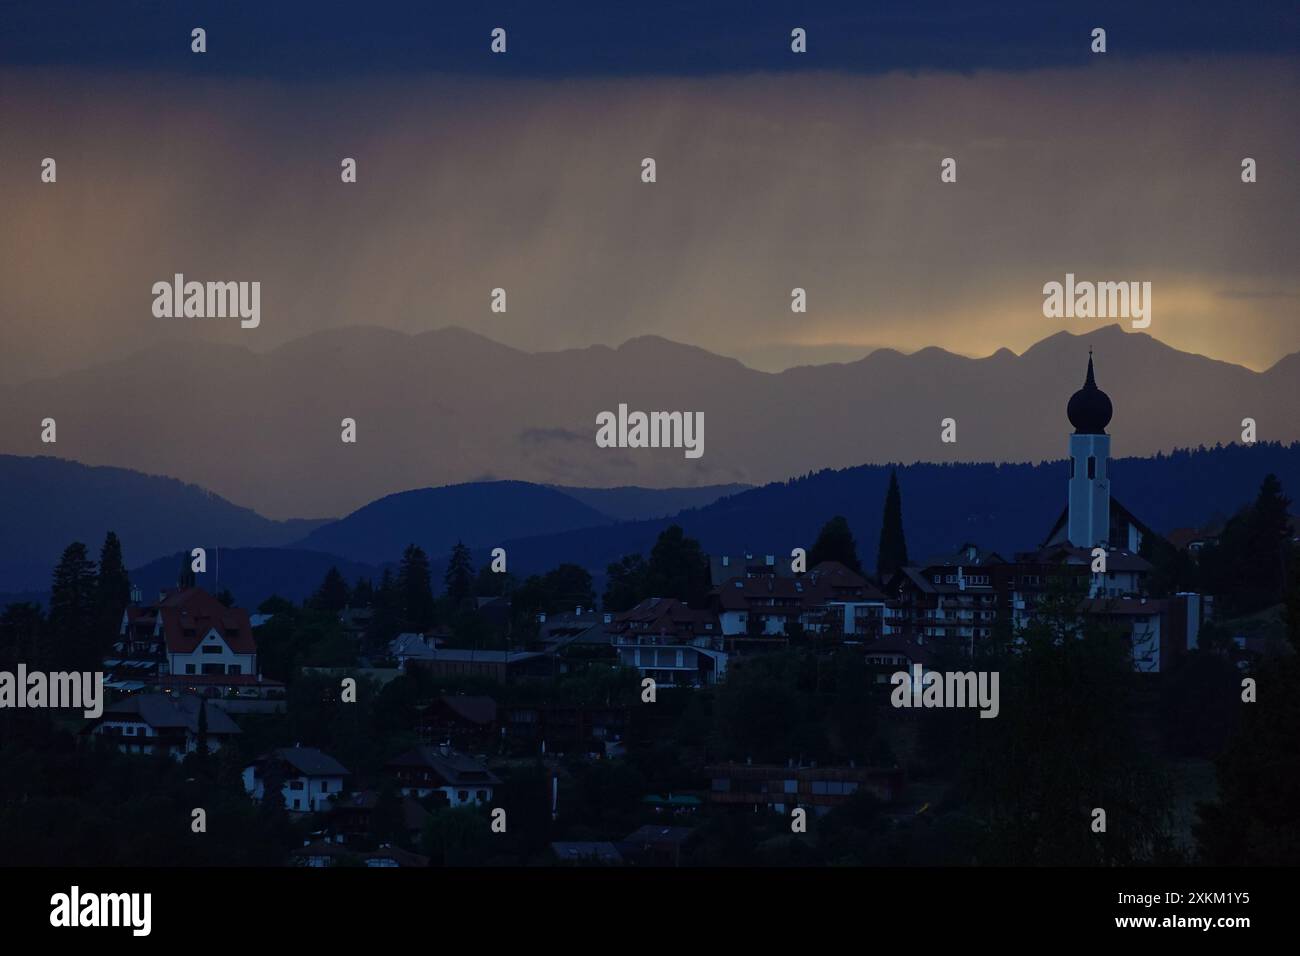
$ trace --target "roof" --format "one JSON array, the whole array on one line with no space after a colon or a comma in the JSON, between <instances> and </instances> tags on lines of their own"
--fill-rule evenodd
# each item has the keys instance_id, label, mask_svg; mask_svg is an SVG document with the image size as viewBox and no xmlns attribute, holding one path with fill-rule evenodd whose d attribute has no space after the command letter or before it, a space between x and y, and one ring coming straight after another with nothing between
<instances>
[{"instance_id":1,"label":"roof","mask_svg":"<svg viewBox=\"0 0 1300 956\"><path fill-rule=\"evenodd\" d=\"M710 610L690 608L678 599L651 597L644 600L628 611L615 615L609 629L616 632L632 631L637 633L658 634L678 634L686 629L692 632L705 629L705 625L712 624L716 631L717 617Z\"/></svg>"},{"instance_id":2,"label":"roof","mask_svg":"<svg viewBox=\"0 0 1300 956\"><path fill-rule=\"evenodd\" d=\"M350 809L373 811L379 802L380 792L375 790L364 790L339 796L334 807L335 812ZM404 826L409 830L421 830L431 815L412 796L401 796L400 801Z\"/></svg>"},{"instance_id":3,"label":"roof","mask_svg":"<svg viewBox=\"0 0 1300 956\"><path fill-rule=\"evenodd\" d=\"M265 762L273 757L281 760L304 776L346 776L350 772L331 756L316 748L296 746L276 749L262 758L260 762Z\"/></svg>"},{"instance_id":4,"label":"roof","mask_svg":"<svg viewBox=\"0 0 1300 956\"><path fill-rule=\"evenodd\" d=\"M1027 552L1017 556L1020 563L1032 563L1081 565L1091 566L1093 558L1091 549L1064 544L1046 546L1034 552ZM1106 572L1129 571L1148 572L1153 569L1151 563L1141 556L1126 549L1116 548L1108 548L1106 552Z\"/></svg>"},{"instance_id":5,"label":"roof","mask_svg":"<svg viewBox=\"0 0 1300 956\"><path fill-rule=\"evenodd\" d=\"M645 825L628 835L623 842L644 846L669 844L680 845L686 842L695 832L694 828L652 825Z\"/></svg>"},{"instance_id":6,"label":"roof","mask_svg":"<svg viewBox=\"0 0 1300 956\"><path fill-rule=\"evenodd\" d=\"M133 695L106 707L99 721L136 717L155 729L184 729L194 733L198 732L202 698L191 694L178 697L157 693ZM240 729L225 711L216 706L206 707L207 733L216 735L241 733Z\"/></svg>"},{"instance_id":7,"label":"roof","mask_svg":"<svg viewBox=\"0 0 1300 956\"><path fill-rule=\"evenodd\" d=\"M511 652L500 650L457 649L435 648L424 654L411 655L413 659L425 662L433 662L440 661L462 663L499 663L511 664L544 656L541 652Z\"/></svg>"},{"instance_id":8,"label":"roof","mask_svg":"<svg viewBox=\"0 0 1300 956\"><path fill-rule=\"evenodd\" d=\"M838 562L825 561L803 574L793 577L781 577L773 575L735 576L722 583L715 592L718 605L723 611L759 610L767 614L779 613L783 610L793 614L834 601L884 601L884 595L864 577ZM767 600L780 603L767 604Z\"/></svg>"},{"instance_id":9,"label":"roof","mask_svg":"<svg viewBox=\"0 0 1300 956\"><path fill-rule=\"evenodd\" d=\"M961 567L965 568L982 567L995 564L1006 564L1006 560L999 553L982 549L973 544L966 544L950 553L933 558L926 563L918 566L922 568L941 567Z\"/></svg>"},{"instance_id":10,"label":"roof","mask_svg":"<svg viewBox=\"0 0 1300 956\"><path fill-rule=\"evenodd\" d=\"M174 589L163 592L158 602L147 606L127 608L126 623L130 626L153 623L160 630L168 652L175 654L191 654L213 629L235 654L256 654L256 645L248 612L238 607L227 608L213 596L199 587Z\"/></svg>"},{"instance_id":11,"label":"roof","mask_svg":"<svg viewBox=\"0 0 1300 956\"><path fill-rule=\"evenodd\" d=\"M930 659L931 653L928 647L902 635L890 634L867 642L863 645L863 649L867 655L887 654L900 655L904 656L914 663L927 663Z\"/></svg>"},{"instance_id":12,"label":"roof","mask_svg":"<svg viewBox=\"0 0 1300 956\"><path fill-rule=\"evenodd\" d=\"M1143 536L1149 537L1154 534L1149 527L1124 506L1112 495L1109 500L1110 504L1110 513L1109 517L1110 525L1114 525L1117 519L1124 520L1137 527ZM1054 537L1065 529L1068 521L1069 509L1067 505L1049 531L1044 540L1044 546L1051 543Z\"/></svg>"},{"instance_id":13,"label":"roof","mask_svg":"<svg viewBox=\"0 0 1300 956\"><path fill-rule=\"evenodd\" d=\"M486 766L469 756L452 751L445 751L433 746L420 746L399 755L388 762L387 768L415 767L431 770L448 786L496 784L501 782Z\"/></svg>"}]
</instances>

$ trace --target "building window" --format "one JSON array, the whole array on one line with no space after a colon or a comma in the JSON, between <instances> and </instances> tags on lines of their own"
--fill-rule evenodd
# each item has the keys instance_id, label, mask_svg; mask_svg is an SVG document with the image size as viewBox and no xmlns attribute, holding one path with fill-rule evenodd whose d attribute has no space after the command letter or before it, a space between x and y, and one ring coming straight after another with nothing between
<instances>
[{"instance_id":1,"label":"building window","mask_svg":"<svg viewBox=\"0 0 1300 956\"><path fill-rule=\"evenodd\" d=\"M1093 456L1089 456L1088 461L1088 479L1095 479L1096 475L1096 458Z\"/></svg>"},{"instance_id":2,"label":"building window","mask_svg":"<svg viewBox=\"0 0 1300 956\"><path fill-rule=\"evenodd\" d=\"M227 669L227 673L231 675L240 675L242 671L241 665L235 664L230 664Z\"/></svg>"},{"instance_id":3,"label":"building window","mask_svg":"<svg viewBox=\"0 0 1300 956\"><path fill-rule=\"evenodd\" d=\"M196 672L196 665L192 664L185 664L185 673L188 675L194 675Z\"/></svg>"},{"instance_id":4,"label":"building window","mask_svg":"<svg viewBox=\"0 0 1300 956\"><path fill-rule=\"evenodd\" d=\"M468 792L464 790L458 791L458 799L462 802L466 802L468 799Z\"/></svg>"},{"instance_id":5,"label":"building window","mask_svg":"<svg viewBox=\"0 0 1300 956\"><path fill-rule=\"evenodd\" d=\"M218 644L211 644L202 646L202 654L220 654L224 651L222 645Z\"/></svg>"},{"instance_id":6,"label":"building window","mask_svg":"<svg viewBox=\"0 0 1300 956\"><path fill-rule=\"evenodd\" d=\"M298 779L289 782L289 790L295 791L304 790L304 784L302 780Z\"/></svg>"},{"instance_id":7,"label":"building window","mask_svg":"<svg viewBox=\"0 0 1300 956\"><path fill-rule=\"evenodd\" d=\"M476 798L479 802L483 802L488 799L487 792L483 790L476 791Z\"/></svg>"},{"instance_id":8,"label":"building window","mask_svg":"<svg viewBox=\"0 0 1300 956\"><path fill-rule=\"evenodd\" d=\"M217 675L224 674L225 670L224 665L217 663L212 664L204 663L202 667L201 673L205 675Z\"/></svg>"}]
</instances>

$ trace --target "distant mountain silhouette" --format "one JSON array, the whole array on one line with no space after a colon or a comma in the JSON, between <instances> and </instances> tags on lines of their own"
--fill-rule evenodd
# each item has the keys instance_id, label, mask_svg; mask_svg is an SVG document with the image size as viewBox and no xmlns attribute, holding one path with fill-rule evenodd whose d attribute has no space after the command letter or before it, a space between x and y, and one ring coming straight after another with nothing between
<instances>
[{"instance_id":1,"label":"distant mountain silhouette","mask_svg":"<svg viewBox=\"0 0 1300 956\"><path fill-rule=\"evenodd\" d=\"M504 478L552 485L681 487L780 480L812 469L894 461L1038 461L1063 455L1064 403L1082 381L1088 347L1095 349L1097 380L1115 402L1114 451L1131 456L1239 440L1243 417L1257 419L1262 440L1300 439L1300 357L1290 356L1263 373L1175 350L1148 336L1112 326L1079 336L1059 331L1018 356L1006 349L977 360L930 348L908 355L882 348L855 362L793 368L778 374L755 371L734 360L654 337L632 339L616 349L602 346L532 354L453 327L412 336L371 326L323 331L262 354L231 346L190 341L164 343L129 358L47 379L0 388L0 451L31 455L56 452L74 460L170 474L274 516L340 515L401 490ZM704 457L687 460L680 449L597 448L595 416L622 403L632 410L700 411L705 414ZM41 444L39 422L48 416L58 420L58 446ZM941 420L956 418L957 443L940 442ZM357 443L340 441L340 421L357 420Z\"/></svg>"},{"instance_id":2,"label":"distant mountain silhouette","mask_svg":"<svg viewBox=\"0 0 1300 956\"><path fill-rule=\"evenodd\" d=\"M728 484L683 488L652 489L632 486L609 488L580 488L555 486L557 490L593 508L608 517L620 521L646 520L672 515L681 511L705 506L721 498L749 490L752 486L744 484Z\"/></svg>"},{"instance_id":3,"label":"distant mountain silhouette","mask_svg":"<svg viewBox=\"0 0 1300 956\"><path fill-rule=\"evenodd\" d=\"M629 523L504 542L516 575L543 571L565 560L599 571L625 553L648 553L661 530L675 522L700 541L708 552L770 554L787 561L792 547L810 547L823 523L836 514L847 517L865 567L874 571L882 509L891 467L871 465L821 472L747 491L668 519ZM1038 546L1067 503L1068 462L1056 461L1038 464L915 464L898 467L909 556L916 562L950 553L968 541L1008 556ZM1142 458L1122 458L1111 462L1112 494L1141 519L1162 535L1177 527L1198 527L1231 514L1254 499L1264 475L1274 472L1291 498L1300 502L1300 444L1262 443L1252 447L1234 445Z\"/></svg>"},{"instance_id":4,"label":"distant mountain silhouette","mask_svg":"<svg viewBox=\"0 0 1300 956\"><path fill-rule=\"evenodd\" d=\"M319 546L275 548L233 547L209 550L208 570L199 583L214 589L228 586L240 602L253 608L273 592L300 602L314 591L332 564L351 582L362 576L377 580L383 566L395 563L409 540L419 540L430 552L435 584L439 588L449 543L459 538L475 545L475 565L481 566L497 543L507 549L509 570L520 577L572 561L591 569L600 587L606 565L629 552L648 554L660 531L675 521L713 553L769 553L786 561L793 546L810 547L823 522L840 513L849 520L863 564L873 571L882 508L890 467L872 465L819 472L741 492L667 518L617 523L557 490L510 481L417 491L389 497L318 529L307 540L331 544L334 554ZM918 464L898 466L908 550L916 562L946 553L969 541L1009 556L1038 545L1065 505L1068 464L1055 461L1038 464ZM1253 499L1265 474L1274 472L1291 498L1300 502L1300 444L1262 443L1249 448L1238 445L1111 461L1113 494L1146 523L1161 533L1225 518ZM178 550L131 570L132 581L148 596L174 584L181 557ZM0 581L0 605L16 599L45 601L52 561L34 585ZM508 538L501 528L540 527L566 520L598 522L549 534ZM528 504L557 509L551 514L523 515ZM202 540L207 544L231 538L218 527ZM137 552L130 531L122 537L128 558ZM223 502L235 517L250 513Z\"/></svg>"},{"instance_id":5,"label":"distant mountain silhouette","mask_svg":"<svg viewBox=\"0 0 1300 956\"><path fill-rule=\"evenodd\" d=\"M491 548L508 537L540 535L578 528L611 524L612 519L561 491L529 483L504 481L466 484L408 491L381 498L342 519L317 528L295 545L300 548L346 555L353 560L376 563L397 560L408 543L420 544L432 558L443 557L459 539L468 545Z\"/></svg>"},{"instance_id":6,"label":"distant mountain silhouette","mask_svg":"<svg viewBox=\"0 0 1300 956\"><path fill-rule=\"evenodd\" d=\"M115 531L122 540L127 564L142 564L159 555L199 546L229 545L280 546L301 537L322 522L306 520L273 521L195 486L173 479L112 467L92 467L51 457L26 458L0 454L0 540L0 592L43 591L49 587L51 573L64 548L73 541L84 541L95 559L108 531Z\"/></svg>"}]
</instances>

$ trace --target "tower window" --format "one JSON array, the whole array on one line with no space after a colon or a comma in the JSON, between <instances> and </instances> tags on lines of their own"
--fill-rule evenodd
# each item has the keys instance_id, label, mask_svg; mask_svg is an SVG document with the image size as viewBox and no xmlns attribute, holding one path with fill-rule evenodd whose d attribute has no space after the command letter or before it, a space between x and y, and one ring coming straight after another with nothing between
<instances>
[{"instance_id":1,"label":"tower window","mask_svg":"<svg viewBox=\"0 0 1300 956\"><path fill-rule=\"evenodd\" d=\"M1070 463L1070 477L1072 480L1075 476L1076 468L1076 464L1075 459L1071 456Z\"/></svg>"},{"instance_id":2,"label":"tower window","mask_svg":"<svg viewBox=\"0 0 1300 956\"><path fill-rule=\"evenodd\" d=\"M1096 479L1096 458L1093 456L1089 456L1088 461L1088 479Z\"/></svg>"}]
</instances>

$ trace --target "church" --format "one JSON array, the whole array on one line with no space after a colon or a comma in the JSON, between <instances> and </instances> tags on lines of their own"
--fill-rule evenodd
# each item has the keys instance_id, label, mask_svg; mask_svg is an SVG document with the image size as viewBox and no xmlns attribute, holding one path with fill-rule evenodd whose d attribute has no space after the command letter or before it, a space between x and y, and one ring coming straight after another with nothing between
<instances>
[{"instance_id":1,"label":"church","mask_svg":"<svg viewBox=\"0 0 1300 956\"><path fill-rule=\"evenodd\" d=\"M1043 545L1045 549L1062 546L1091 550L1098 546L1137 554L1150 530L1113 496L1109 475L1110 437L1105 430L1114 413L1110 397L1096 385L1092 354L1090 350L1085 383L1069 398L1067 416L1074 429L1069 441L1070 470L1067 505L1048 533Z\"/></svg>"}]
</instances>

